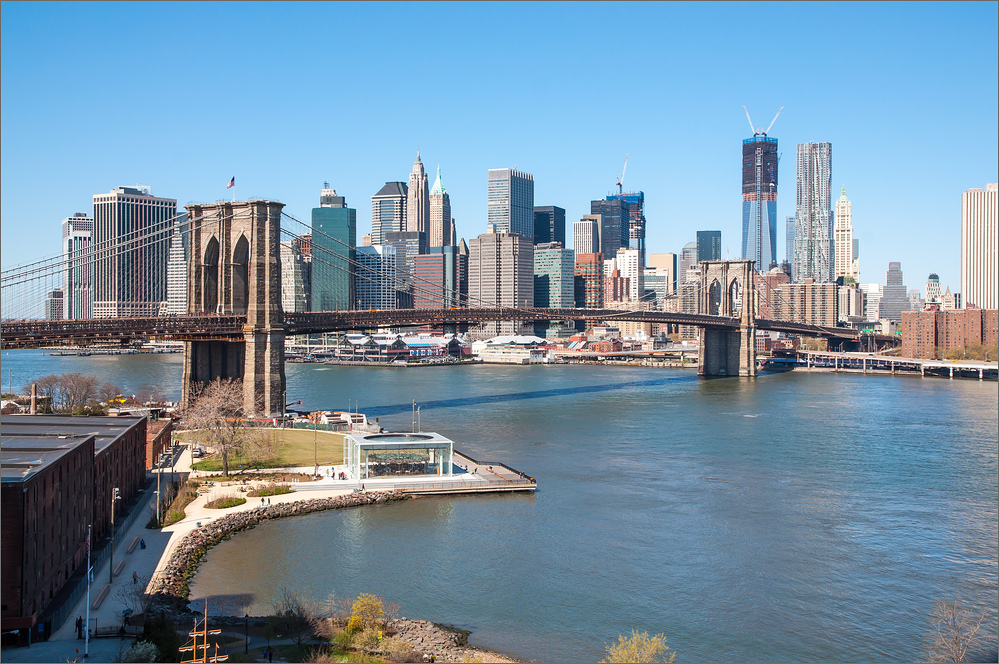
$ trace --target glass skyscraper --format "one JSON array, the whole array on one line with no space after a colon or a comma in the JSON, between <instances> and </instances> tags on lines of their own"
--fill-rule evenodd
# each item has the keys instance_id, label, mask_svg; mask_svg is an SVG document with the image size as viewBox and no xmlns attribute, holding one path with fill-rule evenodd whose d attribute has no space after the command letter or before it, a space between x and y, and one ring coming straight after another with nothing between
<instances>
[{"instance_id":1,"label":"glass skyscraper","mask_svg":"<svg viewBox=\"0 0 999 664\"><path fill-rule=\"evenodd\" d=\"M347 207L344 196L338 196L335 191L327 186L322 190L320 207L312 209L312 248L311 301L312 311L334 311L351 309L355 299L355 286L353 265L356 245L356 210Z\"/></svg>"},{"instance_id":2,"label":"glass skyscraper","mask_svg":"<svg viewBox=\"0 0 999 664\"><path fill-rule=\"evenodd\" d=\"M512 169L489 169L488 174L488 213L487 220L489 227L498 232L506 231L519 234L533 240L534 236L534 180L533 175Z\"/></svg>"},{"instance_id":3,"label":"glass skyscraper","mask_svg":"<svg viewBox=\"0 0 999 664\"><path fill-rule=\"evenodd\" d=\"M743 211L742 256L744 260L755 260L755 270L765 272L776 262L777 223L776 218L776 202L778 178L778 140L763 133L758 133L743 141L742 160L742 189Z\"/></svg>"}]
</instances>

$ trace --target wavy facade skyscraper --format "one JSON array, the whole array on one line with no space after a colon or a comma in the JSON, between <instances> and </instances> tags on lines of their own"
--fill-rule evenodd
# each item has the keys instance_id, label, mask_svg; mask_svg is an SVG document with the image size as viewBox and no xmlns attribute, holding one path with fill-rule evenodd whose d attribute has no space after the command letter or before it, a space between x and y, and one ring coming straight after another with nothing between
<instances>
[{"instance_id":1,"label":"wavy facade skyscraper","mask_svg":"<svg viewBox=\"0 0 999 664\"><path fill-rule=\"evenodd\" d=\"M835 281L835 261L833 235L833 217L831 201L831 142L798 143L796 154L796 199L793 276L794 280L800 282L810 278L820 283Z\"/></svg>"}]
</instances>

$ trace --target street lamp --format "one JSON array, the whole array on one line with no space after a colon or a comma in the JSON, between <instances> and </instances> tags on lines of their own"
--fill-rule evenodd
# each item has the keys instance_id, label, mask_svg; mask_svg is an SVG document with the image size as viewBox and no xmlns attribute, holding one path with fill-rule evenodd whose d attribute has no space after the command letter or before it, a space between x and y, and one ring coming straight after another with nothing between
<instances>
[{"instance_id":1,"label":"street lamp","mask_svg":"<svg viewBox=\"0 0 999 664\"><path fill-rule=\"evenodd\" d=\"M115 502L121 499L120 493L120 489L117 487L113 489L113 493L111 501L111 541L109 559L109 582L113 583L114 568L113 559L115 534L114 525L114 518Z\"/></svg>"},{"instance_id":2,"label":"street lamp","mask_svg":"<svg viewBox=\"0 0 999 664\"><path fill-rule=\"evenodd\" d=\"M244 617L244 646L245 644L244 654L248 654L248 613L246 613Z\"/></svg>"}]
</instances>

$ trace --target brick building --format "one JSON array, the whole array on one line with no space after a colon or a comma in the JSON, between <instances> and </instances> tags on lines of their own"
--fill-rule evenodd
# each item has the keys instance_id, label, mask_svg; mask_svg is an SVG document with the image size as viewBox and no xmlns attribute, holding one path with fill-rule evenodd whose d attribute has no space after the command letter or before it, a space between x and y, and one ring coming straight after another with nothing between
<instances>
[{"instance_id":1,"label":"brick building","mask_svg":"<svg viewBox=\"0 0 999 664\"><path fill-rule=\"evenodd\" d=\"M2 631L20 630L19 640L26 641L28 629L51 620L51 603L72 576L78 582L86 556L87 524L92 525L91 540L95 545L110 533L113 489L118 488L122 499L116 506L117 514L135 496L145 481L148 455L146 417L94 417L51 415L6 415L0 418L0 482L2 509L0 540L0 571L3 609L0 613ZM159 430L150 445L170 439L169 426ZM44 633L62 626L45 624Z\"/></svg>"},{"instance_id":2,"label":"brick building","mask_svg":"<svg viewBox=\"0 0 999 664\"><path fill-rule=\"evenodd\" d=\"M972 344L993 345L999 336L999 310L965 309L902 312L902 341L901 354L906 357L921 358L933 358L937 350L944 352L951 349L962 349Z\"/></svg>"}]
</instances>

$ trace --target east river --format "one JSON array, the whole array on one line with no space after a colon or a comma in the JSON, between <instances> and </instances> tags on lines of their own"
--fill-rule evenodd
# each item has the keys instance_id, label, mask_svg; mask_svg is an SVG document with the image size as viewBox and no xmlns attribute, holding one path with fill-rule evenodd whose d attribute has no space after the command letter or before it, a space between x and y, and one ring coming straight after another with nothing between
<instances>
[{"instance_id":1,"label":"east river","mask_svg":"<svg viewBox=\"0 0 999 664\"><path fill-rule=\"evenodd\" d=\"M373 592L401 605L401 615L470 628L472 642L529 661L598 661L606 644L635 628L665 635L681 661L920 661L935 600L989 606L988 646L978 655L996 660L999 496L997 383L960 380L793 372L746 379L698 380L693 371L590 366L464 366L400 369L288 364L288 400L304 400L303 408L357 408L390 430L410 430L414 398L425 430L441 432L475 458L502 461L537 478L538 494L430 498L270 522L221 544L210 552L192 584L192 597L252 594L250 613L267 613L283 585L320 597ZM128 391L149 390L178 398L182 356L50 357L39 351L13 351L3 356L2 379L19 386L42 374L81 371L119 384Z\"/></svg>"}]
</instances>

